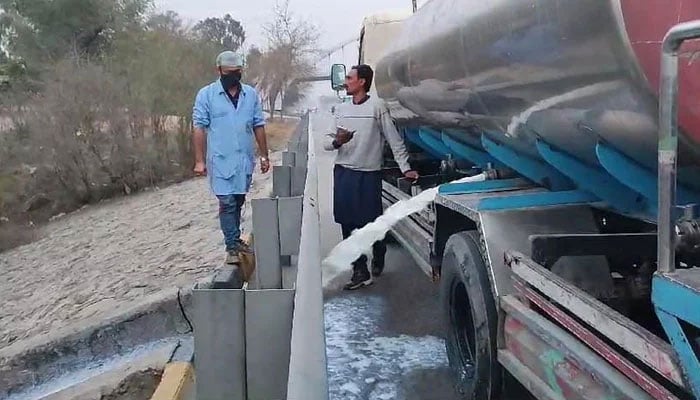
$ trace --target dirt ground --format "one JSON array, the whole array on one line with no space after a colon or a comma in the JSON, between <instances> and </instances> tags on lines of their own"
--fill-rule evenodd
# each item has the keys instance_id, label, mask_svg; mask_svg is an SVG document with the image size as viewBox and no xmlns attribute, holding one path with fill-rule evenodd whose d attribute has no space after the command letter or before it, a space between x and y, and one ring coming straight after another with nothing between
<instances>
[{"instance_id":1,"label":"dirt ground","mask_svg":"<svg viewBox=\"0 0 700 400\"><path fill-rule=\"evenodd\" d=\"M157 189L87 207L57 219L40 229L37 241L0 254L0 329L0 348L26 338L51 332L79 321L99 319L107 313L136 303L144 297L175 286L184 287L212 273L224 259L223 238L219 228L217 202L209 190L207 179L194 179L162 189ZM278 125L272 122L268 135L271 149L282 149L291 130L288 122ZM261 175L257 170L249 198L266 197L272 188L272 174ZM244 211L243 231L250 232L250 201ZM271 157L273 165L281 164L281 152L272 152Z\"/></svg>"}]
</instances>

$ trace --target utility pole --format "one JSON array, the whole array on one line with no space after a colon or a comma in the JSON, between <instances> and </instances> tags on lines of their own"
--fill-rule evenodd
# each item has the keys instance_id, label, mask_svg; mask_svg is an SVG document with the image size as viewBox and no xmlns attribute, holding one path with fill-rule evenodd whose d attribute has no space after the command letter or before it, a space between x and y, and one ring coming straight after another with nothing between
<instances>
[{"instance_id":1,"label":"utility pole","mask_svg":"<svg viewBox=\"0 0 700 400\"><path fill-rule=\"evenodd\" d=\"M414 14L417 10L417 0L412 0L413 10Z\"/></svg>"}]
</instances>

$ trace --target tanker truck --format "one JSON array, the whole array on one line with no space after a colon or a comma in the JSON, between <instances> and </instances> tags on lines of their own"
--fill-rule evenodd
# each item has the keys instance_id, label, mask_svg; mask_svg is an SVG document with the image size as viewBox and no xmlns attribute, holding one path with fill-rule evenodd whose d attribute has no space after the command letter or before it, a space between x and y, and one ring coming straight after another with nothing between
<instances>
[{"instance_id":1,"label":"tanker truck","mask_svg":"<svg viewBox=\"0 0 700 400\"><path fill-rule=\"evenodd\" d=\"M700 0L432 0L407 19L391 21L391 34L386 34L386 19L368 18L362 31L359 63L370 62L375 69L376 94L384 100L410 151L412 167L422 174L417 182L405 180L387 150L383 170L383 199L385 208L434 186L440 188L431 206L399 222L389 233L439 285L446 332L446 347L458 390L464 399L492 400L500 398L505 382L515 378L537 399L700 399L700 218L700 12ZM337 63L331 70L332 88L342 90L346 67ZM466 176L470 182L455 183Z\"/></svg>"}]
</instances>

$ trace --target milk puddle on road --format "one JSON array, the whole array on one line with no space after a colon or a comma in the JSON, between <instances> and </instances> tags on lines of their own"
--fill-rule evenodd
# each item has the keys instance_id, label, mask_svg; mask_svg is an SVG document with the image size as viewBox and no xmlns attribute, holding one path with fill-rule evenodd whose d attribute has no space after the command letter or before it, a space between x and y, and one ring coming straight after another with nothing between
<instances>
[{"instance_id":1,"label":"milk puddle on road","mask_svg":"<svg viewBox=\"0 0 700 400\"><path fill-rule=\"evenodd\" d=\"M383 336L379 324L385 312L386 305L383 299L377 296L363 296L337 297L330 299L324 306L326 325L326 341L330 400L413 400L421 397L416 391L416 381L430 385L434 371L448 369L448 361L443 340L434 336L415 337L407 335Z\"/></svg>"},{"instance_id":2,"label":"milk puddle on road","mask_svg":"<svg viewBox=\"0 0 700 400\"><path fill-rule=\"evenodd\" d=\"M438 187L428 189L409 199L399 201L386 209L384 213L373 222L356 231L348 238L337 245L323 262L323 287L327 289L338 283L337 278L345 272L351 270L351 263L363 255L370 256L372 244L384 238L389 230L400 220L424 209L434 200L438 192ZM484 181L487 176L486 172L473 176L459 179L449 183L464 183Z\"/></svg>"}]
</instances>

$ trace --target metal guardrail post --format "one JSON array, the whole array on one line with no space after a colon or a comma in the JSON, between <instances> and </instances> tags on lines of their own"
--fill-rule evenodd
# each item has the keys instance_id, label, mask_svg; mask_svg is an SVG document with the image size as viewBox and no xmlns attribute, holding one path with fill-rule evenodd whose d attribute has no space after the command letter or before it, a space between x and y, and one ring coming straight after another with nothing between
<instances>
[{"instance_id":1,"label":"metal guardrail post","mask_svg":"<svg viewBox=\"0 0 700 400\"><path fill-rule=\"evenodd\" d=\"M291 345L290 339L291 335L295 290L290 289L280 290L246 290L245 294L246 354L246 373L247 399L252 400L261 399L280 400L286 397L286 387L289 367L287 361L290 357Z\"/></svg>"},{"instance_id":2,"label":"metal guardrail post","mask_svg":"<svg viewBox=\"0 0 700 400\"><path fill-rule=\"evenodd\" d=\"M198 399L217 400L245 400L247 395L246 378L245 309L245 291L232 289L225 290L196 286L193 292L193 311L195 358L196 380L196 395Z\"/></svg>"},{"instance_id":3,"label":"metal guardrail post","mask_svg":"<svg viewBox=\"0 0 700 400\"><path fill-rule=\"evenodd\" d=\"M280 255L287 256L298 255L300 247L300 236L303 207L303 197L281 197L277 199L278 222Z\"/></svg>"},{"instance_id":4,"label":"metal guardrail post","mask_svg":"<svg viewBox=\"0 0 700 400\"><path fill-rule=\"evenodd\" d=\"M291 196L292 174L292 167L288 166L273 166L273 197L287 197Z\"/></svg>"},{"instance_id":5,"label":"metal guardrail post","mask_svg":"<svg viewBox=\"0 0 700 400\"><path fill-rule=\"evenodd\" d=\"M254 240L254 247L256 262L256 269L254 275L253 281L255 289L280 289L282 284L282 275L280 261L280 247L279 224L278 203L277 199L267 198L253 199L251 203L252 207Z\"/></svg>"},{"instance_id":6,"label":"metal guardrail post","mask_svg":"<svg viewBox=\"0 0 700 400\"><path fill-rule=\"evenodd\" d=\"M286 151L282 153L282 162L283 166L287 166L292 167L296 166L295 162L296 156L296 152ZM306 164L301 164L302 166Z\"/></svg>"},{"instance_id":7,"label":"metal guardrail post","mask_svg":"<svg viewBox=\"0 0 700 400\"><path fill-rule=\"evenodd\" d=\"M310 117L307 113L308 171L305 184L300 249L298 268L294 314L291 339L291 350L287 396L288 400L327 400L329 395L328 390L326 350L321 270L320 235L318 201L318 171L316 162Z\"/></svg>"}]
</instances>

